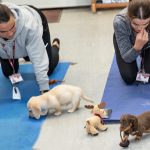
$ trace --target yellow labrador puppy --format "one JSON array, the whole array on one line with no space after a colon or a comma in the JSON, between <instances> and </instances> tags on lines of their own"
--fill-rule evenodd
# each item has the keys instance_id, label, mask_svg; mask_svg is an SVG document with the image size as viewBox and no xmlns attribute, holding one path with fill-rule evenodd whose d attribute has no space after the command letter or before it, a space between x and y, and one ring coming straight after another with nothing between
<instances>
[{"instance_id":1,"label":"yellow labrador puppy","mask_svg":"<svg viewBox=\"0 0 150 150\"><path fill-rule=\"evenodd\" d=\"M89 102L92 102L93 104L93 101L84 95L83 96L83 92L80 87L70 85L62 84L63 85L59 85L45 93L43 95L31 97L28 102L27 104L28 112L29 110L29 115L30 117L34 117L37 119L39 119L41 115L46 115L52 109L56 110L55 111L55 115L60 115L61 113L61 106L65 106L69 104L71 104L72 105L68 112L74 112L79 106L81 98Z\"/></svg>"}]
</instances>

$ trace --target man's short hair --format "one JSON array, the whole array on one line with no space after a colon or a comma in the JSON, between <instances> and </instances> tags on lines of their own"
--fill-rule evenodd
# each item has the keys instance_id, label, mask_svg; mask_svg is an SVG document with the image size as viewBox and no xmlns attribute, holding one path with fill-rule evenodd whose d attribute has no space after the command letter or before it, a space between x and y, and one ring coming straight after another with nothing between
<instances>
[{"instance_id":1,"label":"man's short hair","mask_svg":"<svg viewBox=\"0 0 150 150\"><path fill-rule=\"evenodd\" d=\"M0 23L5 23L9 21L10 20L10 16L13 16L13 13L11 11L6 5L0 4Z\"/></svg>"}]
</instances>

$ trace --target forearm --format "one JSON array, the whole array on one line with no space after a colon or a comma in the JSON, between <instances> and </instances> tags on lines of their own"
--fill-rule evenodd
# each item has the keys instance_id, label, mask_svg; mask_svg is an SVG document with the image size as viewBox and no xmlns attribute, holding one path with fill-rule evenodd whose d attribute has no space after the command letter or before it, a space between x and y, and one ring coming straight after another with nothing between
<instances>
[{"instance_id":1,"label":"forearm","mask_svg":"<svg viewBox=\"0 0 150 150\"><path fill-rule=\"evenodd\" d=\"M125 62L129 63L133 62L137 58L139 54L133 47L134 45L133 46L134 41L134 37L131 30L129 23L128 25L128 20L125 18L120 16L116 16L113 23L114 27L115 36L117 45L118 45L118 48L120 52L121 56Z\"/></svg>"},{"instance_id":2,"label":"forearm","mask_svg":"<svg viewBox=\"0 0 150 150\"><path fill-rule=\"evenodd\" d=\"M126 52L122 52L122 54L121 54L123 59L124 59L125 62L130 63L136 60L137 57L139 56L140 52L138 52L133 48L130 49Z\"/></svg>"}]
</instances>

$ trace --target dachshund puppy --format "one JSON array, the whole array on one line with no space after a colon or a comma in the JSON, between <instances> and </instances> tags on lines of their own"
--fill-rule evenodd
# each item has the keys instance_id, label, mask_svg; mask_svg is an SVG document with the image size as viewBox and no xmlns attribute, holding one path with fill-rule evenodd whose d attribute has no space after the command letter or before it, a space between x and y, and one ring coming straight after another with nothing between
<instances>
[{"instance_id":1,"label":"dachshund puppy","mask_svg":"<svg viewBox=\"0 0 150 150\"><path fill-rule=\"evenodd\" d=\"M55 111L55 115L60 115L61 113L61 106L66 106L70 104L72 105L68 112L74 112L79 106L81 98L89 102L93 103L94 102L84 95L82 90L79 87L71 85L63 84L61 85L59 85L45 93L39 96L34 96L30 98L27 104L27 107L29 112L29 116L37 119L41 118L39 117L45 115L53 110Z\"/></svg>"},{"instance_id":2,"label":"dachshund puppy","mask_svg":"<svg viewBox=\"0 0 150 150\"><path fill-rule=\"evenodd\" d=\"M136 140L140 140L144 132L145 133L150 133L150 111L146 111L148 112L145 112L139 115L140 116L135 116L130 114L126 114L122 116L121 115L120 124L121 122L120 127L120 134L122 141L120 144L120 146L124 147L128 147L129 143L128 139L129 135L134 135ZM123 137L122 139L121 132L123 132Z\"/></svg>"}]
</instances>

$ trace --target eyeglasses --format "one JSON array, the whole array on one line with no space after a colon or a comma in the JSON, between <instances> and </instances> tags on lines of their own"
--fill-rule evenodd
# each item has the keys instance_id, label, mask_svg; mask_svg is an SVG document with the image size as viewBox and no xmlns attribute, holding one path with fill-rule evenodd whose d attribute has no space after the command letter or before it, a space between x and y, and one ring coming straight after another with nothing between
<instances>
[{"instance_id":1,"label":"eyeglasses","mask_svg":"<svg viewBox=\"0 0 150 150\"><path fill-rule=\"evenodd\" d=\"M12 27L7 31L0 31L0 33L5 34L7 34L9 32L13 32L15 28L16 22L15 24L15 20L14 23Z\"/></svg>"}]
</instances>

